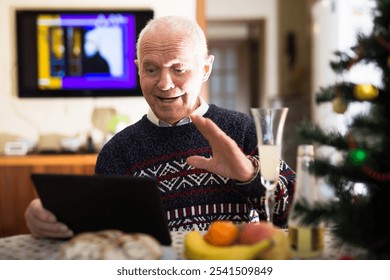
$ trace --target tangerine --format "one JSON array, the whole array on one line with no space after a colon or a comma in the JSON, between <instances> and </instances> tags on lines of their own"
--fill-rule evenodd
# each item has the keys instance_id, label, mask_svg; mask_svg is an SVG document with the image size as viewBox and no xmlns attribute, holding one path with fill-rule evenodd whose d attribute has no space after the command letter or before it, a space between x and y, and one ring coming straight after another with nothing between
<instances>
[{"instance_id":1,"label":"tangerine","mask_svg":"<svg viewBox=\"0 0 390 280\"><path fill-rule=\"evenodd\" d=\"M210 226L208 230L204 236L204 239L209 243L213 245L220 246L228 246L234 243L236 240L238 236L238 229L234 223L230 221L214 221Z\"/></svg>"}]
</instances>

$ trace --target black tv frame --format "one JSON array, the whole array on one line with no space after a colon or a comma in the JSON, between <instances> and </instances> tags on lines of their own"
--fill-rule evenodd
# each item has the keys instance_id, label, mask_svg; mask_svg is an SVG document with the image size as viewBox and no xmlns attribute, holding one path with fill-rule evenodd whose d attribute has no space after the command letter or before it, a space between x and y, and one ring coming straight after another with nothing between
<instances>
[{"instance_id":1,"label":"black tv frame","mask_svg":"<svg viewBox=\"0 0 390 280\"><path fill-rule=\"evenodd\" d=\"M136 21L136 32L137 38L139 33L148 21L153 18L154 14L153 10L149 9L127 9L37 9L17 9L15 12L16 27L17 67L17 83L18 87L17 94L19 98L55 98L92 97L130 97L143 96L139 84L139 78L137 74L137 84L135 88L123 89L61 89L57 90L51 89L39 89L38 84L37 61L37 29L28 25L36 26L35 20L37 15L42 14L73 14L84 13L88 14L103 13L114 13L131 14L135 15ZM28 86L28 84L34 84L34 87ZM27 17L27 21L23 22ZM134 49L137 47L134 44Z\"/></svg>"}]
</instances>

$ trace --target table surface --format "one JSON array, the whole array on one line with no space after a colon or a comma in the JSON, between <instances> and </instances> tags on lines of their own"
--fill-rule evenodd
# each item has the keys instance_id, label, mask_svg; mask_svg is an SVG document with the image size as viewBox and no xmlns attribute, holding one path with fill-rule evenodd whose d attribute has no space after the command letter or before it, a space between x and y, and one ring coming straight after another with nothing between
<instances>
[{"instance_id":1,"label":"table surface","mask_svg":"<svg viewBox=\"0 0 390 280\"><path fill-rule=\"evenodd\" d=\"M59 246L67 241L52 239L40 238L36 238L28 234L17 235L0 239L0 259L5 260L49 260L58 259ZM183 231L178 231L176 232L171 232L172 242L172 246L164 248L164 259L184 259L183 253L184 251L184 243L185 235L189 232ZM324 245L324 250L320 259L338 259L348 254L348 249L345 248L336 243L329 230L325 230Z\"/></svg>"}]
</instances>

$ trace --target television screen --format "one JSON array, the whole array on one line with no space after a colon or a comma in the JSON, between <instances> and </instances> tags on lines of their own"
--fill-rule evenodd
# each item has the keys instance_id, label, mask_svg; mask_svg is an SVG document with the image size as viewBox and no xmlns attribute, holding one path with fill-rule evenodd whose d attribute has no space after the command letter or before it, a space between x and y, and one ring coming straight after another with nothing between
<instances>
[{"instance_id":1,"label":"television screen","mask_svg":"<svg viewBox=\"0 0 390 280\"><path fill-rule=\"evenodd\" d=\"M153 11L148 10L126 11L110 11L106 10L90 11L17 10L16 15L17 43L18 97L81 97L112 96L142 96L138 81L137 69L134 63L136 56L136 42L138 34L145 25L153 16Z\"/></svg>"}]
</instances>

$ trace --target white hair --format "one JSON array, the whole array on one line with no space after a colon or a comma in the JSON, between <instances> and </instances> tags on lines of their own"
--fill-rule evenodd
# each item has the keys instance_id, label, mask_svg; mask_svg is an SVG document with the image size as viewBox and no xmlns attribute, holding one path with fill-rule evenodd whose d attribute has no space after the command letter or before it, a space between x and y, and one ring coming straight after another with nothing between
<instances>
[{"instance_id":1,"label":"white hair","mask_svg":"<svg viewBox=\"0 0 390 280\"><path fill-rule=\"evenodd\" d=\"M159 18L150 20L142 30L139 35L136 46L137 50L137 58L140 59L140 49L141 43L145 35L150 32L160 32L162 30L179 33L181 35L187 36L192 41L193 45L197 52L199 54L205 58L208 56L208 51L206 38L204 33L200 26L195 22L186 18L177 16L167 16Z\"/></svg>"}]
</instances>

